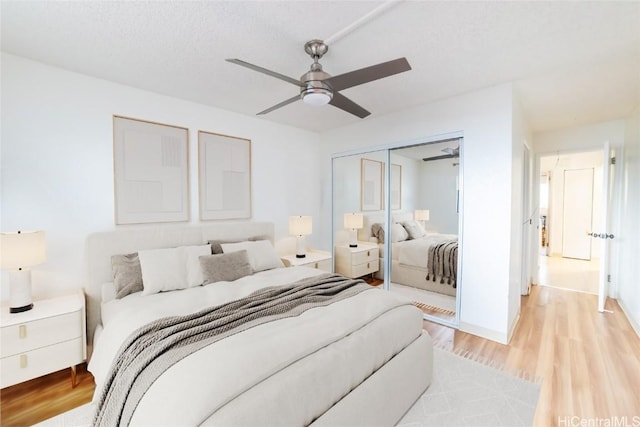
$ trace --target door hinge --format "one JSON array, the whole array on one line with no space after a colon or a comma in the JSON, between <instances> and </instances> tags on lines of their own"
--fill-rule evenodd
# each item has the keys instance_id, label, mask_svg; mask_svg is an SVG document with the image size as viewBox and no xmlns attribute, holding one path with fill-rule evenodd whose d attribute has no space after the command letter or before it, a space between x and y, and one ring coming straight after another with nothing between
<instances>
[{"instance_id":1,"label":"door hinge","mask_svg":"<svg viewBox=\"0 0 640 427\"><path fill-rule=\"evenodd\" d=\"M610 283L611 283L611 276L609 273L607 276L607 282Z\"/></svg>"},{"instance_id":2,"label":"door hinge","mask_svg":"<svg viewBox=\"0 0 640 427\"><path fill-rule=\"evenodd\" d=\"M616 157L612 157L611 160L610 164L613 165L617 164L616 163Z\"/></svg>"}]
</instances>

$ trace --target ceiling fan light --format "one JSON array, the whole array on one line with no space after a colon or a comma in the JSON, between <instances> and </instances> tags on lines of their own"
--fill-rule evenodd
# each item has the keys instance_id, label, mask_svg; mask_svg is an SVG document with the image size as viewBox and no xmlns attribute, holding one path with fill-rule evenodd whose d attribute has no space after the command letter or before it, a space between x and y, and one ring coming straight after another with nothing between
<instances>
[{"instance_id":1,"label":"ceiling fan light","mask_svg":"<svg viewBox=\"0 0 640 427\"><path fill-rule=\"evenodd\" d=\"M332 92L326 89L322 88L314 88L305 90L302 96L302 99L305 104L313 106L322 106L327 104L331 101L332 97Z\"/></svg>"}]
</instances>

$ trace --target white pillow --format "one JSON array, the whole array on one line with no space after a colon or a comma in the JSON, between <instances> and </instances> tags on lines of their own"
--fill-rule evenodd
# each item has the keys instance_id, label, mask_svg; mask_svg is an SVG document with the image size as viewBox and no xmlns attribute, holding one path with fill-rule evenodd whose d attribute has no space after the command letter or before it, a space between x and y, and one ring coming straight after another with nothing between
<instances>
[{"instance_id":1,"label":"white pillow","mask_svg":"<svg viewBox=\"0 0 640 427\"><path fill-rule=\"evenodd\" d=\"M242 250L246 250L248 254L249 260L254 272L264 271L270 269L284 267L280 258L269 240L261 240L257 241L248 241L233 243L226 243L220 244L224 253L235 252Z\"/></svg>"},{"instance_id":2,"label":"white pillow","mask_svg":"<svg viewBox=\"0 0 640 427\"><path fill-rule=\"evenodd\" d=\"M402 225L398 223L393 223L395 224L391 224L391 243L395 243L407 240L409 236L409 235L407 231Z\"/></svg>"},{"instance_id":3,"label":"white pillow","mask_svg":"<svg viewBox=\"0 0 640 427\"><path fill-rule=\"evenodd\" d=\"M407 231L411 239L418 239L425 236L426 233L422 225L418 222L414 220L409 221L405 221L401 223Z\"/></svg>"},{"instance_id":4,"label":"white pillow","mask_svg":"<svg viewBox=\"0 0 640 427\"><path fill-rule=\"evenodd\" d=\"M211 255L211 245L199 245L197 246L185 246L172 248L138 251L143 281L143 296L165 291L184 289L202 284L203 278L199 262L199 256Z\"/></svg>"}]
</instances>

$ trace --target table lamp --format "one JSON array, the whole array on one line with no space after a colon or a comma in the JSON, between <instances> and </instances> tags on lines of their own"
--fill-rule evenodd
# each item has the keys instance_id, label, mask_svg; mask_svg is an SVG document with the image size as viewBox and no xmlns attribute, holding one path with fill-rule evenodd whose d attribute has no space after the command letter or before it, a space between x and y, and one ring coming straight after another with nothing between
<instances>
[{"instance_id":1,"label":"table lamp","mask_svg":"<svg viewBox=\"0 0 640 427\"><path fill-rule=\"evenodd\" d=\"M424 228L426 227L425 226L424 222L429 220L430 218L430 211L428 210L415 210L414 217L416 221L420 221L423 227Z\"/></svg>"},{"instance_id":2,"label":"table lamp","mask_svg":"<svg viewBox=\"0 0 640 427\"><path fill-rule=\"evenodd\" d=\"M349 247L353 248L357 248L357 230L363 228L363 215L358 213L351 213L347 214L344 214L344 227L351 230L350 242Z\"/></svg>"},{"instance_id":3,"label":"table lamp","mask_svg":"<svg viewBox=\"0 0 640 427\"><path fill-rule=\"evenodd\" d=\"M46 260L46 254L45 235L44 231L19 231L15 232L4 232L0 233L0 268L9 270L10 294L10 313L17 313L27 311L33 308L31 289L31 272L30 267L44 263Z\"/></svg>"},{"instance_id":4,"label":"table lamp","mask_svg":"<svg viewBox=\"0 0 640 427\"><path fill-rule=\"evenodd\" d=\"M306 241L305 236L312 234L312 216L291 216L289 219L289 233L296 236L296 258L306 258Z\"/></svg>"}]
</instances>

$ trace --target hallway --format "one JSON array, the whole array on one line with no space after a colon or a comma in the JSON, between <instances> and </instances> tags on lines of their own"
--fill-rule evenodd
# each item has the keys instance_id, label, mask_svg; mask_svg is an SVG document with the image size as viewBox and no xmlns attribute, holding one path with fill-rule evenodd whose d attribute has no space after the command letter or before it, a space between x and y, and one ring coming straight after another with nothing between
<instances>
[{"instance_id":1,"label":"hallway","mask_svg":"<svg viewBox=\"0 0 640 427\"><path fill-rule=\"evenodd\" d=\"M560 289L571 290L591 294L598 294L599 268L599 259L594 258L589 261L567 258L556 256L539 256L538 285L552 287Z\"/></svg>"}]
</instances>

